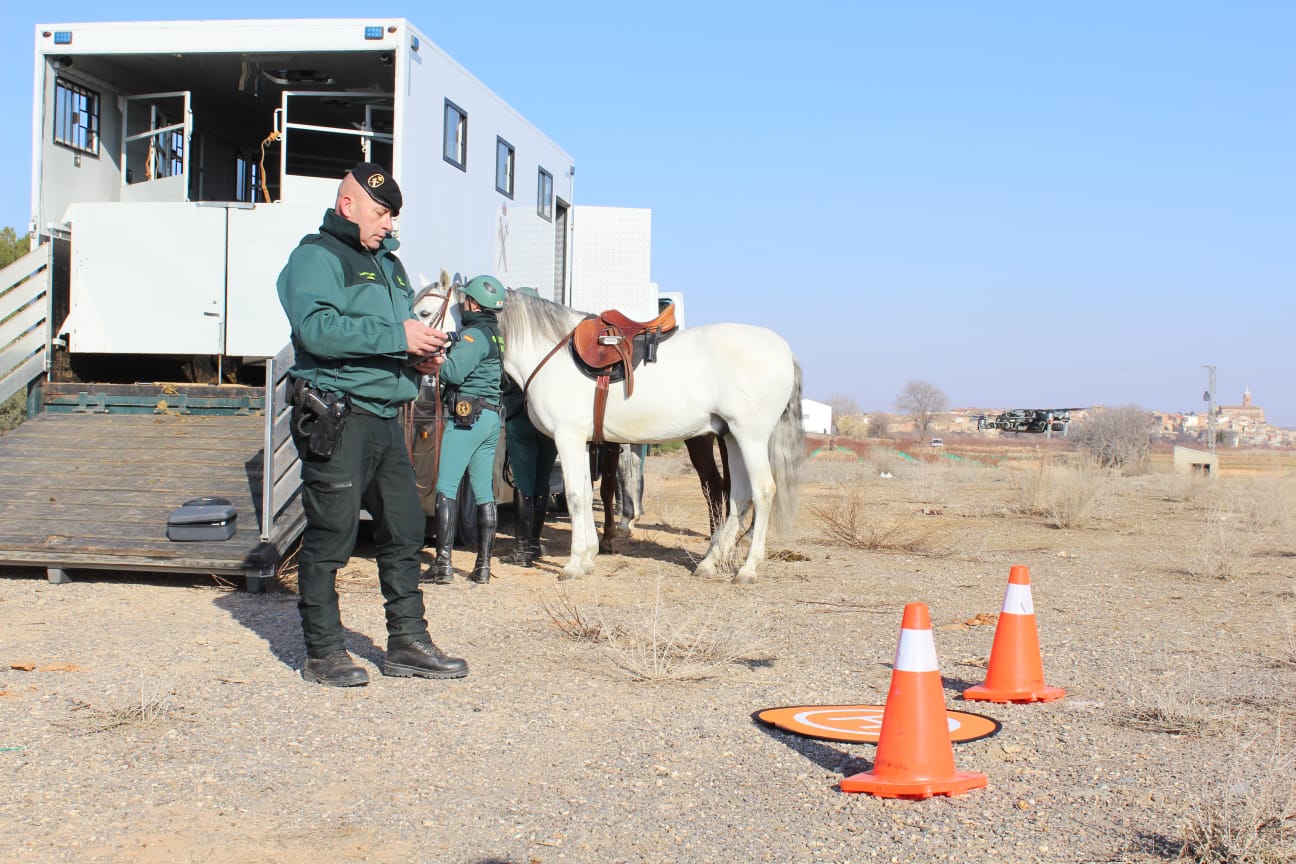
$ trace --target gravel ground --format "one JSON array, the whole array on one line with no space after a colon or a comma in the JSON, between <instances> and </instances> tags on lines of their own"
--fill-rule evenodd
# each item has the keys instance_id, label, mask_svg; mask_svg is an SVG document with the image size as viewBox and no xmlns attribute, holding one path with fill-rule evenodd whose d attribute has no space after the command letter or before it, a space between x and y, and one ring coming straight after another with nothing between
<instances>
[{"instance_id":1,"label":"gravel ground","mask_svg":"<svg viewBox=\"0 0 1296 864\"><path fill-rule=\"evenodd\" d=\"M361 548L341 578L348 645L374 679L366 688L336 690L302 682L303 649L292 592L251 595L206 581L105 573L52 587L35 571L0 570L0 861L279 862L852 862L892 861L1131 862L1174 860L1192 825L1235 780L1239 745L1257 735L1262 746L1296 708L1291 477L1200 482L1162 475L1108 479L1079 528L1053 528L1054 517L1016 513L1030 470L951 463L886 466L896 477L879 480L877 463L807 463L797 537L776 539L756 586L691 578L691 563L705 551L703 500L681 457L649 459L645 518L636 539L622 539L590 577L557 584L559 557L532 571L501 562L490 586L426 586L433 639L470 662L470 677L447 682L386 678L380 672L385 636L371 550ZM1004 724L998 736L954 748L958 768L988 774L988 787L954 797L905 802L840 792L841 777L870 769L874 747L803 739L753 722L752 712L779 705L881 703L886 697L902 607L913 600L929 604L948 704L994 717ZM1063 701L1031 705L960 704L960 691L981 681L1011 564L1030 565L1047 682L1068 690ZM645 679L644 645L654 631L662 642L724 643L683 681L667 672ZM879 542L851 546L827 542L828 512L891 531ZM611 638L576 639L553 618L582 620ZM548 548L565 549L567 526L558 521ZM1217 541L1227 562L1206 573ZM458 552L460 574L473 559Z\"/></svg>"}]
</instances>

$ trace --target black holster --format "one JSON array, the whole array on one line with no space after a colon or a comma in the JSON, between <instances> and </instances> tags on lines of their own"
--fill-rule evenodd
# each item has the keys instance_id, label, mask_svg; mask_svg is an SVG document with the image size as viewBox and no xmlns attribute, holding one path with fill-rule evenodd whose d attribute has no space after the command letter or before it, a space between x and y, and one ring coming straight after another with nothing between
<instances>
[{"instance_id":1,"label":"black holster","mask_svg":"<svg viewBox=\"0 0 1296 864\"><path fill-rule=\"evenodd\" d=\"M330 458L341 436L345 421L350 412L350 398L345 394L339 394L313 387L304 379L292 378L292 425L295 433L306 442L308 454L323 459Z\"/></svg>"}]
</instances>

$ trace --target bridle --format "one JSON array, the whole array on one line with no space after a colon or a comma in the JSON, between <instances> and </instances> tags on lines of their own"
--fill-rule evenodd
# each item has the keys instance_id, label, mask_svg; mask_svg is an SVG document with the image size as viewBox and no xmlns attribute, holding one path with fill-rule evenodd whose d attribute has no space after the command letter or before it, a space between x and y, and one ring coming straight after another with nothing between
<instances>
[{"instance_id":1,"label":"bridle","mask_svg":"<svg viewBox=\"0 0 1296 864\"><path fill-rule=\"evenodd\" d=\"M441 441L445 423L443 410L441 381L438 373L434 380L434 417L432 451L432 488L436 487L441 448ZM448 312L451 297L457 285L457 281L442 285L445 291L439 309L427 325L441 330ZM412 463L414 456L414 414L413 403L409 403L404 415L403 432L408 454ZM434 291L426 291L429 295L436 296Z\"/></svg>"}]
</instances>

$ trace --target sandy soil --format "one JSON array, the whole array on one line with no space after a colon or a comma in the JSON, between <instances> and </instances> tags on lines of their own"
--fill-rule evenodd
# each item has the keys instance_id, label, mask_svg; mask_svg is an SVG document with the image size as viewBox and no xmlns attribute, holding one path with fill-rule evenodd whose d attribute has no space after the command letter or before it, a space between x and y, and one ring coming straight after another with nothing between
<instances>
[{"instance_id":1,"label":"sandy soil","mask_svg":"<svg viewBox=\"0 0 1296 864\"><path fill-rule=\"evenodd\" d=\"M986 465L952 447L928 464L877 451L866 461L832 452L807 463L796 536L778 538L755 586L690 576L705 547L703 498L680 455L649 459L645 521L585 578L558 584L560 556L531 571L510 564L508 531L491 585L426 586L433 638L471 663L470 677L447 683L382 677L384 633L371 549L361 548L341 579L349 647L374 677L370 687L340 691L307 684L298 676L303 656L293 594L252 595L207 581L104 573L54 587L29 570L0 573L0 861L285 862L580 862L1171 861L1222 793L1242 798L1265 787L1255 761L1284 748L1272 739L1296 710L1295 486L1291 472L1203 482L1161 474L1113 478L1042 471L1025 458ZM999 719L999 735L954 747L959 769L987 773L988 786L956 797L902 802L840 792L841 778L870 768L874 747L803 739L753 722L752 712L779 705L881 703L886 697L903 605L928 603L948 704ZM1010 565L1029 565L1046 678L1068 695L1047 705L960 704L961 690L982 681ZM547 535L551 552L565 549L567 525L559 519ZM456 553L461 575L473 556Z\"/></svg>"}]
</instances>

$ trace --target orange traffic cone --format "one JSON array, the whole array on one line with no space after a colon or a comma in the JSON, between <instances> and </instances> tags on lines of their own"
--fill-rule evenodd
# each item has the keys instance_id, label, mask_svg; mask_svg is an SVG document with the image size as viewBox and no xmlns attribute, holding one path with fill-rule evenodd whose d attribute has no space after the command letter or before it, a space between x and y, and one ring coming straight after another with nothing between
<instances>
[{"instance_id":1,"label":"orange traffic cone","mask_svg":"<svg viewBox=\"0 0 1296 864\"><path fill-rule=\"evenodd\" d=\"M970 688L962 694L964 699L998 702L1045 702L1060 699L1065 695L1065 690L1045 685L1030 585L1029 570L1025 565L1011 566L1002 612L998 620L984 684Z\"/></svg>"},{"instance_id":2,"label":"orange traffic cone","mask_svg":"<svg viewBox=\"0 0 1296 864\"><path fill-rule=\"evenodd\" d=\"M910 603L905 608L889 693L885 706L873 770L842 779L841 787L844 792L863 792L885 798L927 798L937 795L953 795L987 785L987 774L956 771L942 687L928 609L923 603Z\"/></svg>"}]
</instances>

